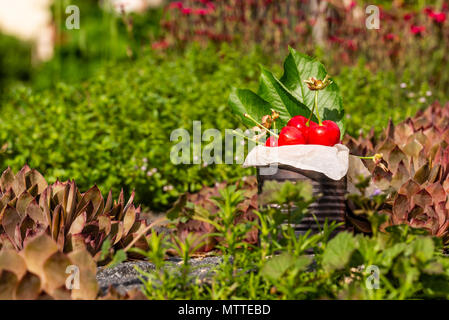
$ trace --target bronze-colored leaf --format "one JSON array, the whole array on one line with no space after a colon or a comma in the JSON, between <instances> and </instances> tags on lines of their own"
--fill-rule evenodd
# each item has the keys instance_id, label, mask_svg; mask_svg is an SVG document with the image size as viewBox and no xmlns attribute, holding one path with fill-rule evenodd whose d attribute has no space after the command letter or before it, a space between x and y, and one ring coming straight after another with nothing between
<instances>
[{"instance_id":1,"label":"bronze-colored leaf","mask_svg":"<svg viewBox=\"0 0 449 320\"><path fill-rule=\"evenodd\" d=\"M431 169L429 174L428 181L429 183L433 183L438 180L441 172L441 166L439 165L433 165Z\"/></svg>"},{"instance_id":2,"label":"bronze-colored leaf","mask_svg":"<svg viewBox=\"0 0 449 320\"><path fill-rule=\"evenodd\" d=\"M19 196L19 197L16 204L16 208L17 212L23 220L24 216L25 218L26 213L26 209L29 203L33 200L34 200L34 197L26 191Z\"/></svg>"},{"instance_id":3,"label":"bronze-colored leaf","mask_svg":"<svg viewBox=\"0 0 449 320\"><path fill-rule=\"evenodd\" d=\"M103 214L98 216L98 222L99 230L102 231L107 235L110 233L111 229L111 221L110 217L105 214Z\"/></svg>"},{"instance_id":4,"label":"bronze-colored leaf","mask_svg":"<svg viewBox=\"0 0 449 320\"><path fill-rule=\"evenodd\" d=\"M41 281L39 277L32 273L27 272L19 282L16 289L15 294L15 299L20 300L35 300L39 297L41 290Z\"/></svg>"},{"instance_id":5,"label":"bronze-colored leaf","mask_svg":"<svg viewBox=\"0 0 449 320\"><path fill-rule=\"evenodd\" d=\"M37 170L33 169L31 171L27 172L25 176L27 183L31 186L37 186L37 194L41 194L47 187L48 185L46 181L42 175L37 171Z\"/></svg>"},{"instance_id":6,"label":"bronze-colored leaf","mask_svg":"<svg viewBox=\"0 0 449 320\"><path fill-rule=\"evenodd\" d=\"M15 176L10 167L8 167L2 174L1 178L0 179L0 186L2 193L3 193L7 192L11 187L12 189L12 185Z\"/></svg>"},{"instance_id":7,"label":"bronze-colored leaf","mask_svg":"<svg viewBox=\"0 0 449 320\"><path fill-rule=\"evenodd\" d=\"M415 139L407 143L403 148L403 150L405 154L411 157L418 157L420 152L423 148L423 146Z\"/></svg>"},{"instance_id":8,"label":"bronze-colored leaf","mask_svg":"<svg viewBox=\"0 0 449 320\"><path fill-rule=\"evenodd\" d=\"M22 220L16 209L8 205L4 210L3 212L2 225L5 231L9 238L13 243L17 244L17 240L15 236L16 230Z\"/></svg>"},{"instance_id":9,"label":"bronze-colored leaf","mask_svg":"<svg viewBox=\"0 0 449 320\"><path fill-rule=\"evenodd\" d=\"M12 199L13 195L14 197L12 189L8 189L2 196L1 194L0 201L0 211L3 210Z\"/></svg>"},{"instance_id":10,"label":"bronze-colored leaf","mask_svg":"<svg viewBox=\"0 0 449 320\"><path fill-rule=\"evenodd\" d=\"M433 202L432 200L432 196L424 189L420 191L412 196L412 203L419 206L423 208L426 208L427 206L431 206Z\"/></svg>"},{"instance_id":11,"label":"bronze-colored leaf","mask_svg":"<svg viewBox=\"0 0 449 320\"><path fill-rule=\"evenodd\" d=\"M48 186L43 192L40 196L39 201L39 205L40 207L43 211L45 215L48 222L48 225L51 225L52 220L51 211L50 213L51 203L51 192L52 194L51 186Z\"/></svg>"},{"instance_id":12,"label":"bronze-colored leaf","mask_svg":"<svg viewBox=\"0 0 449 320\"><path fill-rule=\"evenodd\" d=\"M30 172L30 168L26 165L17 173L13 181L11 186L16 196L18 196L22 193L27 190L25 175L29 170Z\"/></svg>"},{"instance_id":13,"label":"bronze-colored leaf","mask_svg":"<svg viewBox=\"0 0 449 320\"><path fill-rule=\"evenodd\" d=\"M46 290L50 293L54 290L60 287L64 286L67 278L66 270L68 266L72 265L71 261L66 255L61 252L56 252L46 259L43 265L43 269L45 277L45 281L44 286Z\"/></svg>"},{"instance_id":14,"label":"bronze-colored leaf","mask_svg":"<svg viewBox=\"0 0 449 320\"><path fill-rule=\"evenodd\" d=\"M58 251L58 248L55 242L46 234L41 234L33 239L32 241L28 242L24 249L21 253L24 258L27 265L29 271L38 275L42 275L43 269L43 265L48 258Z\"/></svg>"},{"instance_id":15,"label":"bronze-colored leaf","mask_svg":"<svg viewBox=\"0 0 449 320\"><path fill-rule=\"evenodd\" d=\"M136 220L136 211L134 205L131 205L128 210L127 210L123 221L124 231L123 231L125 235L128 234L128 233L134 224L134 223Z\"/></svg>"},{"instance_id":16,"label":"bronze-colored leaf","mask_svg":"<svg viewBox=\"0 0 449 320\"><path fill-rule=\"evenodd\" d=\"M445 202L446 200L446 193L443 188L439 182L436 182L426 187L426 189L431 196L432 198L433 203L436 204L440 202Z\"/></svg>"},{"instance_id":17,"label":"bronze-colored leaf","mask_svg":"<svg viewBox=\"0 0 449 320\"><path fill-rule=\"evenodd\" d=\"M78 215L78 216L73 222L69 229L68 233L73 235L81 233L84 228L86 224L87 218L86 213L85 211Z\"/></svg>"},{"instance_id":18,"label":"bronze-colored leaf","mask_svg":"<svg viewBox=\"0 0 449 320\"><path fill-rule=\"evenodd\" d=\"M393 211L392 220L394 224L399 224L404 223L407 219L408 214L410 207L409 201L406 196L402 195L397 195L396 199L394 200Z\"/></svg>"},{"instance_id":19,"label":"bronze-colored leaf","mask_svg":"<svg viewBox=\"0 0 449 320\"><path fill-rule=\"evenodd\" d=\"M0 300L10 300L14 299L14 294L18 283L18 279L15 273L5 270L0 270Z\"/></svg>"},{"instance_id":20,"label":"bronze-colored leaf","mask_svg":"<svg viewBox=\"0 0 449 320\"><path fill-rule=\"evenodd\" d=\"M414 180L418 182L419 184L423 184L428 178L430 173L430 169L428 163L427 163L421 167L420 168L415 174L414 176Z\"/></svg>"},{"instance_id":21,"label":"bronze-colored leaf","mask_svg":"<svg viewBox=\"0 0 449 320\"><path fill-rule=\"evenodd\" d=\"M97 298L99 287L96 279L96 275L97 267L95 262L90 254L85 250L77 250L67 254L73 265L79 266L80 274L80 288L72 291L71 295L73 299L84 299L88 300Z\"/></svg>"},{"instance_id":22,"label":"bronze-colored leaf","mask_svg":"<svg viewBox=\"0 0 449 320\"><path fill-rule=\"evenodd\" d=\"M66 206L66 225L71 225L73 221L76 217L75 216L76 205L77 199L77 189L76 185L74 181L70 181L72 182L69 182L69 191L67 195Z\"/></svg>"},{"instance_id":23,"label":"bronze-colored leaf","mask_svg":"<svg viewBox=\"0 0 449 320\"><path fill-rule=\"evenodd\" d=\"M79 202L77 207L76 212L77 213L84 211L86 211L87 215L87 220L89 221L96 216L96 214L101 205L101 201L102 203L104 201L100 191L96 185L95 185L82 195L81 201ZM83 210L84 206L89 202L91 202L93 207L92 212L90 212L87 210Z\"/></svg>"},{"instance_id":24,"label":"bronze-colored leaf","mask_svg":"<svg viewBox=\"0 0 449 320\"><path fill-rule=\"evenodd\" d=\"M120 241L123 235L124 228L123 227L123 223L120 221L116 221L112 223L111 228L111 234L115 235L113 238L113 245L114 245Z\"/></svg>"},{"instance_id":25,"label":"bronze-colored leaf","mask_svg":"<svg viewBox=\"0 0 449 320\"><path fill-rule=\"evenodd\" d=\"M62 205L60 204L58 204L54 210L53 213L51 227L51 235L54 240L56 240L58 237L60 228L60 224L62 217Z\"/></svg>"},{"instance_id":26,"label":"bronze-colored leaf","mask_svg":"<svg viewBox=\"0 0 449 320\"><path fill-rule=\"evenodd\" d=\"M37 223L39 223L44 225L48 225L47 217L46 216L43 211L39 206L36 200L37 199L33 199L28 205L26 209L26 215L27 215Z\"/></svg>"},{"instance_id":27,"label":"bronze-colored leaf","mask_svg":"<svg viewBox=\"0 0 449 320\"><path fill-rule=\"evenodd\" d=\"M398 193L403 195L407 196L407 199L411 200L411 196L416 193L421 189L419 184L414 181L410 179L407 182L402 185L398 191Z\"/></svg>"},{"instance_id":28,"label":"bronze-colored leaf","mask_svg":"<svg viewBox=\"0 0 449 320\"><path fill-rule=\"evenodd\" d=\"M27 270L26 264L24 260L15 250L7 249L2 249L0 252L0 270L7 270L16 274L17 278L20 279L24 276Z\"/></svg>"},{"instance_id":29,"label":"bronze-colored leaf","mask_svg":"<svg viewBox=\"0 0 449 320\"><path fill-rule=\"evenodd\" d=\"M399 189L409 178L409 172L405 166L402 160L401 160L397 166L397 170L393 177L391 181L391 186L396 189Z\"/></svg>"},{"instance_id":30,"label":"bronze-colored leaf","mask_svg":"<svg viewBox=\"0 0 449 320\"><path fill-rule=\"evenodd\" d=\"M104 213L109 213L109 212L112 208L113 202L112 195L112 191L110 190L108 194L108 195L104 209Z\"/></svg>"},{"instance_id":31,"label":"bronze-colored leaf","mask_svg":"<svg viewBox=\"0 0 449 320\"><path fill-rule=\"evenodd\" d=\"M397 146L389 153L388 158L388 168L394 173L395 173L400 162L406 163L407 161L407 157L405 153L398 147Z\"/></svg>"}]
</instances>

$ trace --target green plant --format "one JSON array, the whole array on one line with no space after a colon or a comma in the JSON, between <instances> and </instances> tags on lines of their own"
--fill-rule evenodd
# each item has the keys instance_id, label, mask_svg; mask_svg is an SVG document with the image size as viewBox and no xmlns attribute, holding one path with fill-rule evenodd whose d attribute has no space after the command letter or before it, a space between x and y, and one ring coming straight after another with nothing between
<instances>
[{"instance_id":1,"label":"green plant","mask_svg":"<svg viewBox=\"0 0 449 320\"><path fill-rule=\"evenodd\" d=\"M204 49L192 45L184 54L169 53L165 54L149 53L135 62L118 64L104 70L87 82L75 85L60 83L51 91L36 91L22 86L11 92L2 107L3 116L0 120L0 141L8 146L6 152L0 155L0 166L19 170L24 162L45 173L48 181L75 179L80 188L85 190L96 183L102 191L111 189L118 194L122 186L126 194L136 190L136 201L159 211L165 210L184 192L195 192L218 181L234 181L251 170L243 170L239 164L234 165L193 163L194 154L190 153L191 164L177 165L170 160L170 150L178 141L170 141L171 132L176 129L186 129L193 138L192 120L201 120L202 131L213 128L221 130L238 128L238 121L231 117L216 117L226 112L226 100L232 85L252 83L256 75L254 70L259 62L265 59L258 50L243 58L230 47ZM202 151L209 142L205 140L202 144Z\"/></svg>"},{"instance_id":2,"label":"green plant","mask_svg":"<svg viewBox=\"0 0 449 320\"><path fill-rule=\"evenodd\" d=\"M293 117L299 115L306 117L310 116L321 125L321 119L332 120L338 124L343 136L345 129L345 121L342 101L338 86L332 81L326 82L328 75L324 66L319 62L306 55L300 53L290 47L290 52L284 62L284 74L279 80L269 71L263 68L259 81L259 88L256 94L250 90L234 89L229 98L229 103L234 113L240 117L245 125L252 127L255 118L258 121L266 115L270 115L273 110L280 114L277 121L282 128ZM321 91L313 91L309 90L310 86L306 80L324 79L325 84ZM322 103L317 104L318 92L320 93ZM314 109L317 114L315 118Z\"/></svg>"},{"instance_id":3,"label":"green plant","mask_svg":"<svg viewBox=\"0 0 449 320\"><path fill-rule=\"evenodd\" d=\"M148 298L165 299L345 299L410 299L447 298L449 294L448 258L442 254L443 246L439 239L426 235L425 230L411 228L407 225L390 226L385 229L377 227L389 218L374 211L369 218L372 228L371 236L341 232L331 237L338 225L325 223L322 227L322 232L295 236L292 224L282 224L285 220L285 213L274 207L264 206L256 213L260 219L253 224L259 229L260 245L254 246L246 244L238 229L225 227L226 221L218 219L216 228L228 234L232 246L222 248L225 255L220 264L212 269L208 277L200 281L190 274L185 274L181 280L179 272L173 270L171 264L164 262L163 257L166 252L160 244L165 242L164 248L168 248L169 244L164 241L162 236L153 235L149 243L150 250L145 254L155 260L157 272L142 272L142 277L144 292ZM306 184L286 184L285 187L273 186L266 195L268 203L281 200L299 207L302 213L306 210L311 193ZM216 200L225 205L222 215L227 216L226 212L238 213L237 206L233 200L238 199L240 195L230 196L234 188L223 189L221 198ZM188 266L190 257L186 254L183 259ZM225 257L232 252L232 260ZM310 251L314 252L313 256L307 255Z\"/></svg>"}]
</instances>

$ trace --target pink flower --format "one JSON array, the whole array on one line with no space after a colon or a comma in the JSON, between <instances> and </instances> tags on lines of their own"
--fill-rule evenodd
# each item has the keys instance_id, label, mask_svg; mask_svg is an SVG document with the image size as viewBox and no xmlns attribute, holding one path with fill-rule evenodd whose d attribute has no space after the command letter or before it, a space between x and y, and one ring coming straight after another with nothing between
<instances>
[{"instance_id":1,"label":"pink flower","mask_svg":"<svg viewBox=\"0 0 449 320\"><path fill-rule=\"evenodd\" d=\"M192 13L193 11L193 9L191 8L182 8L181 11L183 14L188 15Z\"/></svg>"},{"instance_id":2,"label":"pink flower","mask_svg":"<svg viewBox=\"0 0 449 320\"><path fill-rule=\"evenodd\" d=\"M347 11L349 11L353 9L353 8L357 6L357 2L355 1L351 1L351 2L347 7Z\"/></svg>"},{"instance_id":3,"label":"pink flower","mask_svg":"<svg viewBox=\"0 0 449 320\"><path fill-rule=\"evenodd\" d=\"M431 16L434 12L432 8L431 7L427 7L423 9L423 11L426 15Z\"/></svg>"},{"instance_id":4,"label":"pink flower","mask_svg":"<svg viewBox=\"0 0 449 320\"><path fill-rule=\"evenodd\" d=\"M387 40L392 41L398 38L397 37L396 35L392 33L387 33L389 34L386 34L384 38Z\"/></svg>"},{"instance_id":5,"label":"pink flower","mask_svg":"<svg viewBox=\"0 0 449 320\"><path fill-rule=\"evenodd\" d=\"M358 47L356 42L353 40L346 40L346 45L348 49L352 51L356 51Z\"/></svg>"},{"instance_id":6,"label":"pink flower","mask_svg":"<svg viewBox=\"0 0 449 320\"><path fill-rule=\"evenodd\" d=\"M432 12L433 13L429 16L437 23L442 24L446 21L446 13L442 12Z\"/></svg>"},{"instance_id":7,"label":"pink flower","mask_svg":"<svg viewBox=\"0 0 449 320\"><path fill-rule=\"evenodd\" d=\"M171 9L182 9L183 7L183 3L181 1L178 1L174 2L170 3L170 4L168 8Z\"/></svg>"},{"instance_id":8,"label":"pink flower","mask_svg":"<svg viewBox=\"0 0 449 320\"><path fill-rule=\"evenodd\" d=\"M288 19L284 18L273 18L272 22L277 25L287 25L288 23Z\"/></svg>"},{"instance_id":9,"label":"pink flower","mask_svg":"<svg viewBox=\"0 0 449 320\"><path fill-rule=\"evenodd\" d=\"M410 28L411 33L415 35L420 35L425 32L426 29L425 26L420 26L412 25Z\"/></svg>"},{"instance_id":10,"label":"pink flower","mask_svg":"<svg viewBox=\"0 0 449 320\"><path fill-rule=\"evenodd\" d=\"M198 15L205 16L203 15L207 15L211 12L210 11L209 9L205 9L201 8L202 9L195 9L193 10L193 14Z\"/></svg>"},{"instance_id":11,"label":"pink flower","mask_svg":"<svg viewBox=\"0 0 449 320\"><path fill-rule=\"evenodd\" d=\"M413 17L413 13L406 13L403 17L404 20L407 21L411 20Z\"/></svg>"},{"instance_id":12,"label":"pink flower","mask_svg":"<svg viewBox=\"0 0 449 320\"><path fill-rule=\"evenodd\" d=\"M329 39L330 42L333 43L337 43L339 44L344 43L344 39L340 38L336 36L330 36Z\"/></svg>"},{"instance_id":13,"label":"pink flower","mask_svg":"<svg viewBox=\"0 0 449 320\"><path fill-rule=\"evenodd\" d=\"M169 47L169 43L165 40L161 40L163 41L153 42L152 45L152 49L155 50L163 50Z\"/></svg>"}]
</instances>

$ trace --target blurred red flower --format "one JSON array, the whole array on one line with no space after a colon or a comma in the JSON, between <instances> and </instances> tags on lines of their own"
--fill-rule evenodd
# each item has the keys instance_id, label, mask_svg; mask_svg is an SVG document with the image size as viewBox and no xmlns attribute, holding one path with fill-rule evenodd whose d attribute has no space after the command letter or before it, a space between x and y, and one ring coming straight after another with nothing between
<instances>
[{"instance_id":1,"label":"blurred red flower","mask_svg":"<svg viewBox=\"0 0 449 320\"><path fill-rule=\"evenodd\" d=\"M284 18L273 18L272 22L277 25L287 25L288 23L288 19Z\"/></svg>"},{"instance_id":2,"label":"blurred red flower","mask_svg":"<svg viewBox=\"0 0 449 320\"><path fill-rule=\"evenodd\" d=\"M178 1L174 2L170 3L170 4L168 8L171 9L182 9L183 7L183 3L181 1Z\"/></svg>"},{"instance_id":3,"label":"blurred red flower","mask_svg":"<svg viewBox=\"0 0 449 320\"><path fill-rule=\"evenodd\" d=\"M193 9L191 8L182 8L181 11L183 14L188 15L192 13L193 11Z\"/></svg>"},{"instance_id":4,"label":"blurred red flower","mask_svg":"<svg viewBox=\"0 0 449 320\"><path fill-rule=\"evenodd\" d=\"M208 15L211 11L208 9L201 8L199 9L195 9L193 10L193 14L198 15L205 16L203 15Z\"/></svg>"},{"instance_id":5,"label":"blurred red flower","mask_svg":"<svg viewBox=\"0 0 449 320\"><path fill-rule=\"evenodd\" d=\"M160 40L162 41L154 42L152 44L152 49L155 50L163 50L169 47L169 43L165 40Z\"/></svg>"},{"instance_id":6,"label":"blurred red flower","mask_svg":"<svg viewBox=\"0 0 449 320\"><path fill-rule=\"evenodd\" d=\"M410 28L411 33L415 35L420 35L425 32L426 29L425 26L420 26L412 25Z\"/></svg>"},{"instance_id":7,"label":"blurred red flower","mask_svg":"<svg viewBox=\"0 0 449 320\"><path fill-rule=\"evenodd\" d=\"M433 13L429 16L437 23L442 24L446 21L446 13L442 12L432 12Z\"/></svg>"},{"instance_id":8,"label":"blurred red flower","mask_svg":"<svg viewBox=\"0 0 449 320\"><path fill-rule=\"evenodd\" d=\"M429 16L433 14L434 11L433 10L431 7L427 7L423 9L423 12Z\"/></svg>"},{"instance_id":9,"label":"blurred red flower","mask_svg":"<svg viewBox=\"0 0 449 320\"><path fill-rule=\"evenodd\" d=\"M389 33L385 35L384 38L386 40L392 41L398 39L398 36L392 33Z\"/></svg>"},{"instance_id":10,"label":"blurred red flower","mask_svg":"<svg viewBox=\"0 0 449 320\"><path fill-rule=\"evenodd\" d=\"M349 50L354 51L356 51L358 48L357 43L353 40L346 40L346 46Z\"/></svg>"},{"instance_id":11,"label":"blurred red flower","mask_svg":"<svg viewBox=\"0 0 449 320\"><path fill-rule=\"evenodd\" d=\"M406 13L403 17L404 20L407 21L411 20L413 17L413 13Z\"/></svg>"}]
</instances>

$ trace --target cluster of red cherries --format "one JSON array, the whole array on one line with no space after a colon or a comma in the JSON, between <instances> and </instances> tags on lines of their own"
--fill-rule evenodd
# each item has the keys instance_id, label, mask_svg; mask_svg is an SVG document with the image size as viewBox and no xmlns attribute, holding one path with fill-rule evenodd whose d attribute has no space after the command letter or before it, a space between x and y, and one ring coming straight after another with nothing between
<instances>
[{"instance_id":1,"label":"cluster of red cherries","mask_svg":"<svg viewBox=\"0 0 449 320\"><path fill-rule=\"evenodd\" d=\"M324 120L319 124L306 118L306 117L299 115L290 119L285 127L284 126L280 132L279 137L271 136L266 140L266 146L270 147L274 147L288 145L295 145L308 144L329 146L333 146L340 142L340 130L337 124L330 120Z\"/></svg>"}]
</instances>

